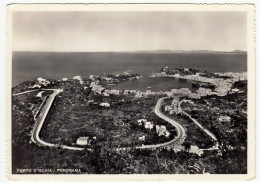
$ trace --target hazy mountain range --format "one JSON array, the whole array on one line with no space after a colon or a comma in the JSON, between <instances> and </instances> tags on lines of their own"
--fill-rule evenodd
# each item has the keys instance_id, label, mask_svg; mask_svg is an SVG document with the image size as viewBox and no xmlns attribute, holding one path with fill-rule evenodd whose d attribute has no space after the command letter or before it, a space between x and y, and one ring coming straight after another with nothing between
<instances>
[{"instance_id":1,"label":"hazy mountain range","mask_svg":"<svg viewBox=\"0 0 260 183\"><path fill-rule=\"evenodd\" d=\"M148 50L132 51L135 52L145 52L149 53L147 52L154 53L203 53L220 54L246 54L247 52L242 50L238 50L238 49L231 51L221 51L205 50L170 50L166 49L164 50Z\"/></svg>"}]
</instances>

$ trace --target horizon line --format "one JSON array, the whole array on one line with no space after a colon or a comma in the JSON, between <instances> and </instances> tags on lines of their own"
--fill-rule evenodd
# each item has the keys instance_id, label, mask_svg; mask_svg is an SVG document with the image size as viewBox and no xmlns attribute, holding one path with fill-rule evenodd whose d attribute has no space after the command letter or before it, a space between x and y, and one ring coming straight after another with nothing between
<instances>
[{"instance_id":1,"label":"horizon line","mask_svg":"<svg viewBox=\"0 0 260 183\"><path fill-rule=\"evenodd\" d=\"M227 51L209 50L204 49L198 50L178 50L162 49L163 50L157 49L159 50L135 50L117 51L85 51L42 51L30 50L26 51L18 50L12 50L12 52L41 52L52 53L50 52L57 53L88 53L101 52L112 53L129 52L166 52L164 53L171 52L199 52L197 51L206 52L225 52L229 53L236 52L246 52L248 51L237 49L235 49L231 51Z\"/></svg>"}]
</instances>

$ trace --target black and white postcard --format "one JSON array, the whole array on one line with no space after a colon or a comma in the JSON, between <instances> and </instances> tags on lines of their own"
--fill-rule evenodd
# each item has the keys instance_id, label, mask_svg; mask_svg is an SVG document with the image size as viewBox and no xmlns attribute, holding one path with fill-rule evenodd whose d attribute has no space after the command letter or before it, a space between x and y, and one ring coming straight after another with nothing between
<instances>
[{"instance_id":1,"label":"black and white postcard","mask_svg":"<svg viewBox=\"0 0 260 183\"><path fill-rule=\"evenodd\" d=\"M246 180L253 179L255 175L255 67L254 36L254 6L246 4L198 5L188 4L20 4L8 5L7 21L8 25L7 44L8 51L7 76L7 98L8 175L11 180L189 180Z\"/></svg>"}]
</instances>

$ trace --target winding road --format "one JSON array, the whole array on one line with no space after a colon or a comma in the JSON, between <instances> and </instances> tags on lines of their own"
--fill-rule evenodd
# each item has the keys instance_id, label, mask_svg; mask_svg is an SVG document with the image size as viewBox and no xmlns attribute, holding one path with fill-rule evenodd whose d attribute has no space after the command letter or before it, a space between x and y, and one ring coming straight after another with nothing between
<instances>
[{"instance_id":1,"label":"winding road","mask_svg":"<svg viewBox=\"0 0 260 183\"><path fill-rule=\"evenodd\" d=\"M199 123L196 119L192 118L191 115L186 112L187 111L182 110L182 113L191 119L195 124L196 125L209 136L215 141L217 141L217 139L214 134L213 134ZM179 103L179 107L182 108L181 105L182 103L186 101L187 100L183 100Z\"/></svg>"},{"instance_id":2,"label":"winding road","mask_svg":"<svg viewBox=\"0 0 260 183\"><path fill-rule=\"evenodd\" d=\"M176 128L177 132L177 136L174 139L164 143L152 145L146 145L138 147L135 148L139 149L145 149L156 148L163 147L178 143L182 143L185 139L185 131L183 127L178 123L172 119L163 114L160 109L161 109L162 102L169 97L163 97L158 100L154 111L157 116L162 119L166 121Z\"/></svg>"},{"instance_id":3,"label":"winding road","mask_svg":"<svg viewBox=\"0 0 260 183\"><path fill-rule=\"evenodd\" d=\"M41 113L37 119L36 117L36 125L34 129L31 137L32 141L38 144L39 145L44 146L55 147L59 147L64 149L77 150L84 150L84 148L74 147L64 145L54 144L47 142L43 140L39 137L40 132L44 123L48 113L51 107L56 96L57 95L63 91L60 89L48 89L54 91L47 100L45 105L44 106L41 111ZM48 90L47 88L46 90Z\"/></svg>"},{"instance_id":4,"label":"winding road","mask_svg":"<svg viewBox=\"0 0 260 183\"><path fill-rule=\"evenodd\" d=\"M37 144L42 146L55 147L59 147L63 149L76 150L92 150L89 148L83 148L64 145L55 144L51 143L45 141L40 138L40 133L49 111L51 107L56 96L61 92L62 92L62 89L46 89L44 90L49 90L53 91L53 92L45 102L45 103L41 109L40 113L36 119L35 118L36 123L34 128L32 132L31 140ZM137 149L150 149L162 147L165 147L172 144L178 143L182 143L185 139L185 131L183 127L178 123L172 119L163 114L160 109L163 101L169 97L163 97L158 100L154 111L157 116L162 119L166 121L176 128L177 132L177 136L173 139L167 142L159 144L150 145L146 145L135 147ZM116 149L120 150L125 150L130 148L132 147L121 147ZM28 92L22 92L24 93L22 94L26 93Z\"/></svg>"},{"instance_id":5,"label":"winding road","mask_svg":"<svg viewBox=\"0 0 260 183\"><path fill-rule=\"evenodd\" d=\"M33 91L38 91L40 89L33 89L35 90L31 90L18 93L14 94L13 95L13 96L17 96L22 95L28 93L35 92Z\"/></svg>"},{"instance_id":6,"label":"winding road","mask_svg":"<svg viewBox=\"0 0 260 183\"><path fill-rule=\"evenodd\" d=\"M217 141L217 139L214 134L213 134L208 130L203 127L197 120L191 117L192 116L187 113L188 112L183 111L183 114L189 117L195 124L209 136L214 140Z\"/></svg>"},{"instance_id":7,"label":"winding road","mask_svg":"<svg viewBox=\"0 0 260 183\"><path fill-rule=\"evenodd\" d=\"M203 150L216 150L220 147L219 146L216 136L204 127L195 119L189 114L186 111L182 110L182 113L188 117L189 117L189 119L193 121L195 124L196 125L210 137L215 143L215 145L210 148L206 149L200 149ZM181 103L186 101L184 100L182 100L179 104L180 109L181 107Z\"/></svg>"}]
</instances>

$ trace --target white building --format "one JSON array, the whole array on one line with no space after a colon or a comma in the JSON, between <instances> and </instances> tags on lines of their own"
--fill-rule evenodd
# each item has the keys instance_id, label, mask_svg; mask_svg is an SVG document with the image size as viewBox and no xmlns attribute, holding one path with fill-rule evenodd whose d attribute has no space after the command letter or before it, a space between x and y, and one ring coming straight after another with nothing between
<instances>
[{"instance_id":1,"label":"white building","mask_svg":"<svg viewBox=\"0 0 260 183\"><path fill-rule=\"evenodd\" d=\"M47 80L40 77L38 78L37 79L38 84L45 86L46 86L51 83Z\"/></svg>"},{"instance_id":2,"label":"white building","mask_svg":"<svg viewBox=\"0 0 260 183\"><path fill-rule=\"evenodd\" d=\"M81 76L74 76L73 79L77 80L81 80L82 79Z\"/></svg>"},{"instance_id":3,"label":"white building","mask_svg":"<svg viewBox=\"0 0 260 183\"><path fill-rule=\"evenodd\" d=\"M146 90L146 94L149 95L153 92L150 90Z\"/></svg>"},{"instance_id":4,"label":"white building","mask_svg":"<svg viewBox=\"0 0 260 183\"><path fill-rule=\"evenodd\" d=\"M200 95L193 93L188 96L191 98L197 99L200 98Z\"/></svg>"},{"instance_id":5,"label":"white building","mask_svg":"<svg viewBox=\"0 0 260 183\"><path fill-rule=\"evenodd\" d=\"M91 80L95 80L96 78L96 76L94 75L90 75L89 78Z\"/></svg>"},{"instance_id":6,"label":"white building","mask_svg":"<svg viewBox=\"0 0 260 183\"><path fill-rule=\"evenodd\" d=\"M138 138L140 141L145 141L145 136L144 135Z\"/></svg>"},{"instance_id":7,"label":"white building","mask_svg":"<svg viewBox=\"0 0 260 183\"><path fill-rule=\"evenodd\" d=\"M130 94L129 93L129 91L128 90L124 90L123 94L126 95Z\"/></svg>"},{"instance_id":8,"label":"white building","mask_svg":"<svg viewBox=\"0 0 260 183\"><path fill-rule=\"evenodd\" d=\"M96 93L101 94L103 93L101 92L105 90L106 89L101 86L100 87L96 89Z\"/></svg>"},{"instance_id":9,"label":"white building","mask_svg":"<svg viewBox=\"0 0 260 183\"><path fill-rule=\"evenodd\" d=\"M104 79L107 81L112 81L112 78L110 77L105 77Z\"/></svg>"},{"instance_id":10,"label":"white building","mask_svg":"<svg viewBox=\"0 0 260 183\"><path fill-rule=\"evenodd\" d=\"M168 131L166 131L164 135L164 136L168 138L170 136L170 132Z\"/></svg>"},{"instance_id":11,"label":"white building","mask_svg":"<svg viewBox=\"0 0 260 183\"><path fill-rule=\"evenodd\" d=\"M147 122L149 121L145 122L145 128L147 129L151 129L149 130L153 129L154 124L151 122Z\"/></svg>"},{"instance_id":12,"label":"white building","mask_svg":"<svg viewBox=\"0 0 260 183\"><path fill-rule=\"evenodd\" d=\"M177 114L181 114L182 112L182 108L178 106L176 107L174 107L174 113Z\"/></svg>"},{"instance_id":13,"label":"white building","mask_svg":"<svg viewBox=\"0 0 260 183\"><path fill-rule=\"evenodd\" d=\"M168 97L172 97L173 96L171 92L166 91L165 93Z\"/></svg>"},{"instance_id":14,"label":"white building","mask_svg":"<svg viewBox=\"0 0 260 183\"><path fill-rule=\"evenodd\" d=\"M232 119L228 116L220 116L219 119L220 122L230 122L231 120Z\"/></svg>"},{"instance_id":15,"label":"white building","mask_svg":"<svg viewBox=\"0 0 260 183\"><path fill-rule=\"evenodd\" d=\"M77 80L81 83L79 84L83 84L84 83L82 77L80 76L74 76L73 79L75 80Z\"/></svg>"},{"instance_id":16,"label":"white building","mask_svg":"<svg viewBox=\"0 0 260 183\"><path fill-rule=\"evenodd\" d=\"M200 156L204 153L203 150L202 150L197 146L191 145L189 151L189 153L193 153L199 155Z\"/></svg>"},{"instance_id":17,"label":"white building","mask_svg":"<svg viewBox=\"0 0 260 183\"><path fill-rule=\"evenodd\" d=\"M169 136L170 134L164 125L158 126L157 124L156 127L156 132L158 135L159 136Z\"/></svg>"},{"instance_id":18,"label":"white building","mask_svg":"<svg viewBox=\"0 0 260 183\"><path fill-rule=\"evenodd\" d=\"M96 84L96 82L91 82L90 87L94 87Z\"/></svg>"},{"instance_id":19,"label":"white building","mask_svg":"<svg viewBox=\"0 0 260 183\"><path fill-rule=\"evenodd\" d=\"M241 91L240 90L236 88L231 90L233 91L231 92L235 92L234 93Z\"/></svg>"},{"instance_id":20,"label":"white building","mask_svg":"<svg viewBox=\"0 0 260 183\"><path fill-rule=\"evenodd\" d=\"M138 91L137 91L135 95L136 98L138 98L143 96L142 92Z\"/></svg>"},{"instance_id":21,"label":"white building","mask_svg":"<svg viewBox=\"0 0 260 183\"><path fill-rule=\"evenodd\" d=\"M173 149L175 153L183 151L185 151L185 147L180 145L174 145Z\"/></svg>"},{"instance_id":22,"label":"white building","mask_svg":"<svg viewBox=\"0 0 260 183\"><path fill-rule=\"evenodd\" d=\"M179 94L179 91L176 89L172 89L171 91L172 95L177 94Z\"/></svg>"},{"instance_id":23,"label":"white building","mask_svg":"<svg viewBox=\"0 0 260 183\"><path fill-rule=\"evenodd\" d=\"M33 89L38 88L38 89L42 87L40 86L42 85L36 84L32 86L27 87L30 89Z\"/></svg>"},{"instance_id":24,"label":"white building","mask_svg":"<svg viewBox=\"0 0 260 183\"><path fill-rule=\"evenodd\" d=\"M45 91L43 91L39 92L36 96L37 97L42 98L42 93Z\"/></svg>"},{"instance_id":25,"label":"white building","mask_svg":"<svg viewBox=\"0 0 260 183\"><path fill-rule=\"evenodd\" d=\"M138 120L137 121L139 126L141 126L142 124L146 124L144 123L148 121L145 119L140 119Z\"/></svg>"},{"instance_id":26,"label":"white building","mask_svg":"<svg viewBox=\"0 0 260 183\"><path fill-rule=\"evenodd\" d=\"M86 145L90 145L89 137L80 137L78 138L76 143L79 145L83 145L82 146Z\"/></svg>"},{"instance_id":27,"label":"white building","mask_svg":"<svg viewBox=\"0 0 260 183\"><path fill-rule=\"evenodd\" d=\"M110 94L119 95L121 93L119 92L121 91L117 90L114 89L110 91Z\"/></svg>"},{"instance_id":28,"label":"white building","mask_svg":"<svg viewBox=\"0 0 260 183\"><path fill-rule=\"evenodd\" d=\"M92 91L93 91L99 94L102 94L102 91L106 90L104 89L106 88L104 88L100 85L94 84L96 83L92 84L91 82Z\"/></svg>"},{"instance_id":29,"label":"white building","mask_svg":"<svg viewBox=\"0 0 260 183\"><path fill-rule=\"evenodd\" d=\"M199 94L203 95L207 95L211 94L211 90L210 89L202 88L200 87L196 92Z\"/></svg>"},{"instance_id":30,"label":"white building","mask_svg":"<svg viewBox=\"0 0 260 183\"><path fill-rule=\"evenodd\" d=\"M181 88L179 91L179 93L187 95L191 93L193 93L187 88Z\"/></svg>"},{"instance_id":31,"label":"white building","mask_svg":"<svg viewBox=\"0 0 260 183\"><path fill-rule=\"evenodd\" d=\"M172 106L165 106L164 110L166 111L164 112L170 112L168 111L172 110Z\"/></svg>"},{"instance_id":32,"label":"white building","mask_svg":"<svg viewBox=\"0 0 260 183\"><path fill-rule=\"evenodd\" d=\"M137 92L137 90L129 90L129 93L132 94L136 94Z\"/></svg>"},{"instance_id":33,"label":"white building","mask_svg":"<svg viewBox=\"0 0 260 183\"><path fill-rule=\"evenodd\" d=\"M102 102L101 104L100 102L100 106L105 107L110 107L110 104L106 102Z\"/></svg>"},{"instance_id":34,"label":"white building","mask_svg":"<svg viewBox=\"0 0 260 183\"><path fill-rule=\"evenodd\" d=\"M174 98L172 101L172 106L178 106L179 104L179 102L177 98Z\"/></svg>"},{"instance_id":35,"label":"white building","mask_svg":"<svg viewBox=\"0 0 260 183\"><path fill-rule=\"evenodd\" d=\"M66 81L68 81L68 78L62 78L61 80L65 82Z\"/></svg>"},{"instance_id":36,"label":"white building","mask_svg":"<svg viewBox=\"0 0 260 183\"><path fill-rule=\"evenodd\" d=\"M163 76L166 76L166 72L161 72L162 77Z\"/></svg>"},{"instance_id":37,"label":"white building","mask_svg":"<svg viewBox=\"0 0 260 183\"><path fill-rule=\"evenodd\" d=\"M105 96L110 96L110 91L109 90L105 90L103 94Z\"/></svg>"}]
</instances>

